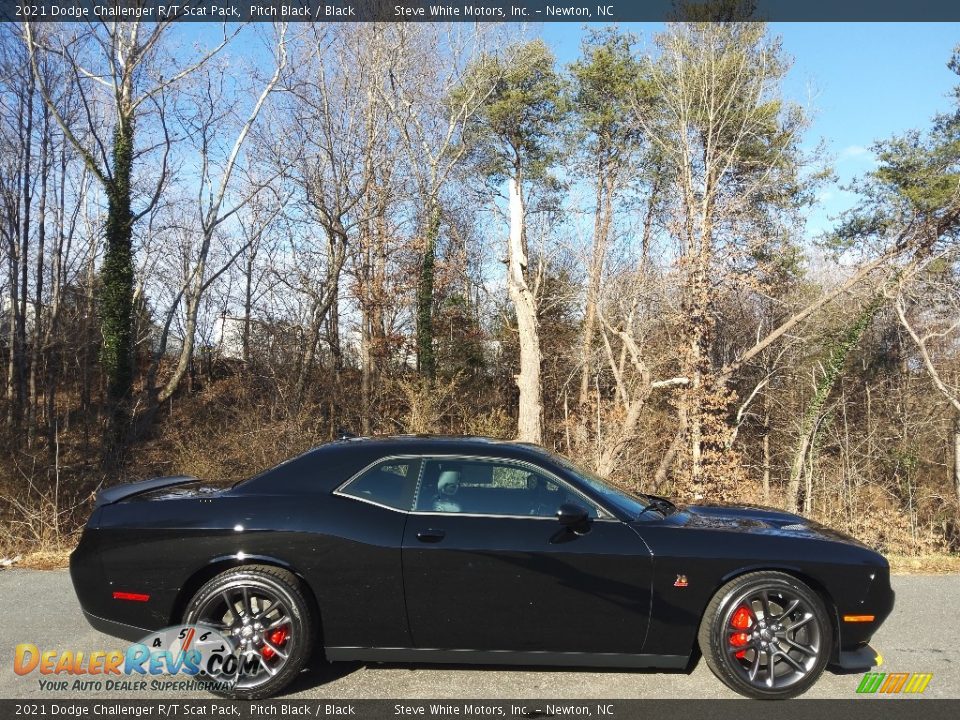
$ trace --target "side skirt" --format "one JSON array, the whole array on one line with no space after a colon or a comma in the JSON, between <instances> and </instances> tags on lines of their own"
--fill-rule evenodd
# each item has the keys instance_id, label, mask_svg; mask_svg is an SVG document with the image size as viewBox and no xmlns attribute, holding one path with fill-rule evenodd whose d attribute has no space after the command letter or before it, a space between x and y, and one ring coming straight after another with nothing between
<instances>
[{"instance_id":1,"label":"side skirt","mask_svg":"<svg viewBox=\"0 0 960 720\"><path fill-rule=\"evenodd\" d=\"M478 650L454 649L385 648L341 647L325 647L327 661L357 661L399 663L506 665L583 667L684 669L688 666L689 656L640 654L536 651Z\"/></svg>"}]
</instances>

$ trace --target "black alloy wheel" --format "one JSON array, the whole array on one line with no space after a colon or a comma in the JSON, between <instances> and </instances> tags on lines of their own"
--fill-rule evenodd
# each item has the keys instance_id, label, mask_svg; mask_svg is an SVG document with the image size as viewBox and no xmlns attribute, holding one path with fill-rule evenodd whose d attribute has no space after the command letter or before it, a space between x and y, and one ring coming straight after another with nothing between
<instances>
[{"instance_id":1,"label":"black alloy wheel","mask_svg":"<svg viewBox=\"0 0 960 720\"><path fill-rule=\"evenodd\" d=\"M784 699L801 695L819 678L829 659L832 647L832 628L824 603L814 591L797 579L784 573L756 572L736 578L721 588L708 605L700 626L699 639L701 650L708 665L717 677L733 690L745 696L763 699Z\"/></svg>"},{"instance_id":2,"label":"black alloy wheel","mask_svg":"<svg viewBox=\"0 0 960 720\"><path fill-rule=\"evenodd\" d=\"M223 572L206 583L190 601L183 622L211 627L232 642L239 664L256 669L241 675L227 696L244 699L257 699L272 696L288 685L304 667L313 649L314 628L309 605L297 578L287 571L271 566L243 566Z\"/></svg>"}]
</instances>

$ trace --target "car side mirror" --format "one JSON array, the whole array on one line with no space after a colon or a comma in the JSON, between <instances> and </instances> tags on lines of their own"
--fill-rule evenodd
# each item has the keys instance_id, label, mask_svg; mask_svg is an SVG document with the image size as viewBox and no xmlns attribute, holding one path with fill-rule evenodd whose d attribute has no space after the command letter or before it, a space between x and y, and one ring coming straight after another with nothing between
<instances>
[{"instance_id":1,"label":"car side mirror","mask_svg":"<svg viewBox=\"0 0 960 720\"><path fill-rule=\"evenodd\" d=\"M556 516L558 520L561 524L579 534L584 532L588 529L589 523L589 513L587 509L575 503L564 503L559 506Z\"/></svg>"}]
</instances>

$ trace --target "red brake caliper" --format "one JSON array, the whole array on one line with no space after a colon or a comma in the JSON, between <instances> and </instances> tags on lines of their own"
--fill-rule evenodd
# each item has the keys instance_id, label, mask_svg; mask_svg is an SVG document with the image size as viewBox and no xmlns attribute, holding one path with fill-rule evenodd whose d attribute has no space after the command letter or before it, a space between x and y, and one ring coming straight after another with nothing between
<instances>
[{"instance_id":1,"label":"red brake caliper","mask_svg":"<svg viewBox=\"0 0 960 720\"><path fill-rule=\"evenodd\" d=\"M750 610L745 606L740 606L734 613L731 618L731 626L740 631L730 635L729 641L732 646L737 647L744 647L749 641L750 637L746 630L752 625L752 619ZM740 658L744 658L746 650L740 650L735 653L735 657Z\"/></svg>"},{"instance_id":2,"label":"red brake caliper","mask_svg":"<svg viewBox=\"0 0 960 720\"><path fill-rule=\"evenodd\" d=\"M271 632L271 633L267 638L272 645L276 647L281 647L289 637L287 628L283 626ZM264 658L268 659L274 656L275 652L268 646L264 646L261 651Z\"/></svg>"}]
</instances>

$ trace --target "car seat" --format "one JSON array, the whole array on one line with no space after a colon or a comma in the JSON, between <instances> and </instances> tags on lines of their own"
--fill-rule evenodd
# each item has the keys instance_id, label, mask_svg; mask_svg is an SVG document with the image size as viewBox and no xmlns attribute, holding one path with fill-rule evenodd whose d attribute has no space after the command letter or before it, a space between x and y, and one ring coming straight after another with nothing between
<instances>
[{"instance_id":1,"label":"car seat","mask_svg":"<svg viewBox=\"0 0 960 720\"><path fill-rule=\"evenodd\" d=\"M434 498L433 509L436 512L462 512L460 504L456 498L460 484L460 472L453 470L446 470L440 473L437 484L437 492Z\"/></svg>"}]
</instances>

